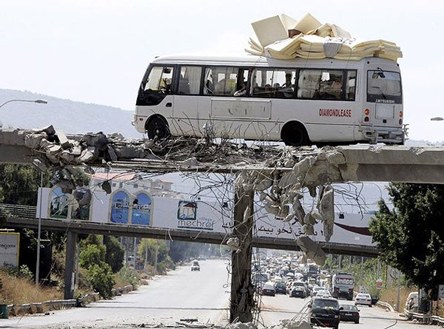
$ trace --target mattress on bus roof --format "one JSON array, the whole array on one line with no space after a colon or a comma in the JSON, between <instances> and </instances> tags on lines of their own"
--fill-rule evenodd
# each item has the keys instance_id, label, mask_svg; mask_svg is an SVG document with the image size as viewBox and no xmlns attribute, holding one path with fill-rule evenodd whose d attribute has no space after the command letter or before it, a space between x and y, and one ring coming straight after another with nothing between
<instances>
[{"instance_id":1,"label":"mattress on bus roof","mask_svg":"<svg viewBox=\"0 0 444 329\"><path fill-rule=\"evenodd\" d=\"M373 56L387 58L395 61L403 55L400 49L394 42L379 39L364 41L357 41L351 37L349 32L334 24L327 23L322 25L317 19L307 12L299 22L286 15L274 16L252 23L257 39L250 38L249 43L249 47L245 49L248 53L260 56L265 56L280 59L292 59L298 57L316 59L328 58L347 59L357 59ZM290 30L296 31L299 34L289 37Z\"/></svg>"}]
</instances>

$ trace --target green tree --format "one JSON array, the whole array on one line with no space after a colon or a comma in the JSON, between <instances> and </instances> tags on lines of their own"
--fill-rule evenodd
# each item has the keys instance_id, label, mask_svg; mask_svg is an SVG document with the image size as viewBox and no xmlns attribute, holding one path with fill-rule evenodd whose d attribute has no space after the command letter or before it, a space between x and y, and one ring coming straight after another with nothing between
<instances>
[{"instance_id":1,"label":"green tree","mask_svg":"<svg viewBox=\"0 0 444 329\"><path fill-rule=\"evenodd\" d=\"M105 258L105 262L111 266L113 273L117 273L123 267L124 255L124 250L121 245L119 241L116 237L110 236L104 236L104 242L106 249Z\"/></svg>"},{"instance_id":2,"label":"green tree","mask_svg":"<svg viewBox=\"0 0 444 329\"><path fill-rule=\"evenodd\" d=\"M170 241L170 250L169 254L172 260L176 262L187 259L192 258L196 258L201 255L203 250L204 244L195 242L179 241Z\"/></svg>"},{"instance_id":3,"label":"green tree","mask_svg":"<svg viewBox=\"0 0 444 329\"><path fill-rule=\"evenodd\" d=\"M37 193L40 182L40 173L37 169L30 165L21 165L5 164L0 166L0 202L9 204L32 205L36 205L37 201ZM43 183L47 182L45 179Z\"/></svg>"},{"instance_id":4,"label":"green tree","mask_svg":"<svg viewBox=\"0 0 444 329\"><path fill-rule=\"evenodd\" d=\"M379 210L375 218L370 224L370 230L376 243L381 251L381 258L388 264L404 273L407 279L416 285L424 288L430 293L432 297L436 297L438 285L444 283L444 226L442 222L444 215L444 185L391 183L388 188L389 194L393 202L394 209L390 210L384 201L379 201Z\"/></svg>"},{"instance_id":5,"label":"green tree","mask_svg":"<svg viewBox=\"0 0 444 329\"><path fill-rule=\"evenodd\" d=\"M111 266L105 262L106 248L97 236L91 235L81 242L81 250L79 256L79 263L81 267L87 270L87 280L93 289L98 292L100 296L106 299L110 298L112 295L112 288L115 283Z\"/></svg>"},{"instance_id":6,"label":"green tree","mask_svg":"<svg viewBox=\"0 0 444 329\"><path fill-rule=\"evenodd\" d=\"M144 260L145 264L149 264L155 267L157 272L165 272L166 268L170 267L172 266L172 262L168 254L169 252L169 248L166 242L162 240L148 239L142 239L138 246L138 255Z\"/></svg>"}]
</instances>

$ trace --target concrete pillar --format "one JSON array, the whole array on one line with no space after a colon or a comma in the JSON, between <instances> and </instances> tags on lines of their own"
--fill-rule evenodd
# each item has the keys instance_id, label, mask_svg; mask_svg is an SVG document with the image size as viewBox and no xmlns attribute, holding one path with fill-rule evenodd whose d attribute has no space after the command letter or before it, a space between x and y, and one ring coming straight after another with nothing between
<instances>
[{"instance_id":1,"label":"concrete pillar","mask_svg":"<svg viewBox=\"0 0 444 329\"><path fill-rule=\"evenodd\" d=\"M254 306L254 299L253 301L254 289L251 280L251 268L253 228L253 210L254 190L245 191L240 184L235 184L234 212L234 224L232 236L238 238L239 244L239 249L232 252L232 271L231 288L230 311L230 323L237 321L244 323L251 322L253 319L252 310Z\"/></svg>"},{"instance_id":2,"label":"concrete pillar","mask_svg":"<svg viewBox=\"0 0 444 329\"><path fill-rule=\"evenodd\" d=\"M67 237L66 251L65 270L65 275L64 280L65 284L64 291L64 299L70 299L74 298L75 277L76 251L78 237L77 233L68 230Z\"/></svg>"}]
</instances>

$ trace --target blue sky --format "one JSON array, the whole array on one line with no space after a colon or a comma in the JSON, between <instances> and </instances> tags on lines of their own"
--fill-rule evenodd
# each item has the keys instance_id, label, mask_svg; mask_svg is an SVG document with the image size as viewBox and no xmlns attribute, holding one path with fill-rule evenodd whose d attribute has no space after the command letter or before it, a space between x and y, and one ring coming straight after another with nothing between
<instances>
[{"instance_id":1,"label":"blue sky","mask_svg":"<svg viewBox=\"0 0 444 329\"><path fill-rule=\"evenodd\" d=\"M218 53L243 54L249 37L254 35L251 23L258 20L283 13L299 20L307 11L323 23L334 23L349 31L358 40L382 39L392 41L401 47L404 56L399 61L403 75L405 114L405 122L410 125L410 139L439 142L444 140L444 122L431 122L430 117L444 116L442 102L444 67L444 45L441 40L441 34L444 29L444 2L427 0L394 1L380 0L367 1L337 0L333 2L323 0L297 1L240 1L176 0L164 1L142 0L0 0L0 47L2 51L0 88L24 90L77 101L107 105L133 111L138 86L147 65L155 56L177 53Z\"/></svg>"}]
</instances>

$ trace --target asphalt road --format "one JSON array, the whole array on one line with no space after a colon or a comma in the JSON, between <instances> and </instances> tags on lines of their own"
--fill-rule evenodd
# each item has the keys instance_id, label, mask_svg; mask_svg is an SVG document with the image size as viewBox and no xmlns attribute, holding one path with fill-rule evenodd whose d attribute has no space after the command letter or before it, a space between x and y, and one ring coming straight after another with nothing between
<instances>
[{"instance_id":1,"label":"asphalt road","mask_svg":"<svg viewBox=\"0 0 444 329\"><path fill-rule=\"evenodd\" d=\"M191 271L191 265L179 267L174 271L170 271L167 276L159 276L150 281L149 285L140 287L135 291L116 297L111 300L102 300L98 302L89 304L85 307L51 312L49 315L33 315L0 320L0 328L54 329L119 328L134 328L160 326L173 326L184 319L198 320L190 323L208 323L217 324L227 323L230 284L229 283L230 278L227 270L228 262L220 260L205 260L200 262L200 271Z\"/></svg>"},{"instance_id":2,"label":"asphalt road","mask_svg":"<svg viewBox=\"0 0 444 329\"><path fill-rule=\"evenodd\" d=\"M179 327L183 322L192 327L201 327L205 324L209 327L214 326L225 327L229 316L230 278L228 261L218 260L206 260L200 262L201 271L191 271L191 265L180 267L164 276L155 277L147 286L142 286L137 290L109 300L104 300L90 304L85 307L58 311L54 311L47 315L40 314L6 319L0 319L0 328L55 329L102 329L162 327ZM279 324L279 320L300 319L306 317L306 306L310 298L291 298L286 295L278 295L274 297L260 296L258 300L260 312L254 314L258 328L267 328ZM378 307L359 306L360 310L361 320L359 324L341 322L340 328L379 329L391 328L398 329L424 329L424 325L408 322L397 313L386 311ZM353 303L341 300L340 303ZM430 329L439 326L426 326Z\"/></svg>"},{"instance_id":3,"label":"asphalt road","mask_svg":"<svg viewBox=\"0 0 444 329\"><path fill-rule=\"evenodd\" d=\"M286 295L276 295L275 297L267 296L262 296L260 305L262 310L259 322L261 327L269 327L278 323L283 320L293 319L295 322L299 320L309 320L307 307L310 297L305 299L299 298L291 298ZM360 312L360 323L356 324L352 322L340 322L339 329L386 329L390 328L397 329L422 329L426 328L430 329L442 327L436 326L426 326L421 324L408 321L397 312L391 312L376 306L371 307L358 305ZM354 302L340 299L340 304L353 304Z\"/></svg>"}]
</instances>

